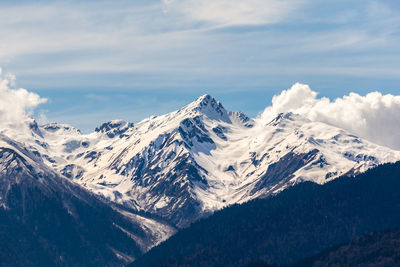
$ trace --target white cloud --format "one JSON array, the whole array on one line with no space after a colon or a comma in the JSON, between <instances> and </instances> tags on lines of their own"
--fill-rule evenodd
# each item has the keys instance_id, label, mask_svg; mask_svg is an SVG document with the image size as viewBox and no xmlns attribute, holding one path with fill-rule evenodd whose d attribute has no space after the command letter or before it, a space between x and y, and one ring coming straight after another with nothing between
<instances>
[{"instance_id":1,"label":"white cloud","mask_svg":"<svg viewBox=\"0 0 400 267\"><path fill-rule=\"evenodd\" d=\"M30 92L23 88L15 89L11 88L15 85L15 76L11 74L7 74L3 75L0 68L0 132L6 131L12 128L18 128L18 129L28 121L32 120L29 116L38 105L46 102L47 100L32 92Z\"/></svg>"},{"instance_id":2,"label":"white cloud","mask_svg":"<svg viewBox=\"0 0 400 267\"><path fill-rule=\"evenodd\" d=\"M213 25L220 26L251 25L268 24L278 22L287 17L290 12L297 7L304 1L294 0L289 1L285 0L248 0L244 1L236 0L163 0L165 13L176 13L184 15L187 18L196 22L205 22Z\"/></svg>"},{"instance_id":3,"label":"white cloud","mask_svg":"<svg viewBox=\"0 0 400 267\"><path fill-rule=\"evenodd\" d=\"M282 93L273 97L272 102L272 106L267 107L260 117L266 122L281 112L292 112L304 116L313 121L320 121L346 130L366 139L381 145L385 145L394 149L400 150L400 96L396 96L389 94L383 95L379 92L372 92L363 97L355 92L332 101L327 97L317 98L317 92L311 90L308 85L296 83L290 89L282 91Z\"/></svg>"},{"instance_id":4,"label":"white cloud","mask_svg":"<svg viewBox=\"0 0 400 267\"><path fill-rule=\"evenodd\" d=\"M384 6L379 8L379 14L366 14L365 3L354 3L354 7L349 11L348 2L334 3L322 3L306 0L162 0L140 1L101 1L41 1L34 3L27 1L21 4L0 4L2 15L0 22L0 64L17 73L37 77L37 88L49 81L42 75L85 73L137 73L169 75L168 79L175 80L184 74L194 80L210 79L203 70L222 76L231 71L236 78L244 73L276 75L322 75L353 75L380 78L383 71L386 77L397 79L399 66L398 46L399 38L393 31L400 29L396 10L387 15ZM229 26L265 24L269 27L249 27L212 31L208 30ZM62 82L82 86L80 81L64 78ZM343 11L345 18L339 28L336 21ZM111 79L106 86L113 86ZM128 83L123 86L132 88Z\"/></svg>"}]
</instances>

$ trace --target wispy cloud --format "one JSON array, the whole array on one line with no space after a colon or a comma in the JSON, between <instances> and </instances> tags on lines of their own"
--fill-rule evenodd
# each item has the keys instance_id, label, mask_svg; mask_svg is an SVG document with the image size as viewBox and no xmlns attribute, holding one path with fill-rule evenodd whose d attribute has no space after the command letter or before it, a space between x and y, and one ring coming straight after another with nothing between
<instances>
[{"instance_id":1,"label":"wispy cloud","mask_svg":"<svg viewBox=\"0 0 400 267\"><path fill-rule=\"evenodd\" d=\"M399 33L399 11L390 7L383 2L369 1L355 1L354 7L350 11L348 1L330 1L328 7L322 8L322 2L307 0L250 0L246 1L220 0L161 0L157 1L87 1L47 2L0 5L2 16L0 23L0 65L5 66L17 74L32 75L51 73L139 73L156 74L163 73L190 74L194 79L201 78L206 69L209 73L236 72L274 73L276 69L298 69L307 64L307 69L318 72L325 68L338 68L359 69L358 55L377 58L376 53L398 51ZM320 66L308 62L324 62L333 56L337 59L333 64ZM352 52L351 66L338 65ZM392 64L386 68L398 67ZM308 61L303 59L306 54Z\"/></svg>"},{"instance_id":2,"label":"wispy cloud","mask_svg":"<svg viewBox=\"0 0 400 267\"><path fill-rule=\"evenodd\" d=\"M287 19L291 12L295 10L306 1L302 0L246 0L248 1L233 0L163 0L164 13L174 16L181 15L193 23L200 22L214 26L220 27L246 25L254 25L278 23L285 19Z\"/></svg>"},{"instance_id":3,"label":"wispy cloud","mask_svg":"<svg viewBox=\"0 0 400 267\"><path fill-rule=\"evenodd\" d=\"M396 0L329 0L325 1L309 0L170 0L62 1L41 0L37 2L4 0L0 2L0 66L18 75L18 86L49 92L56 102L57 95L51 89L73 89L86 91L75 95L84 96L91 89L117 90L121 89L150 96L161 91L180 96L184 93L191 96L204 93L219 94L247 91L272 93L294 82L301 81L315 85L324 83L324 95L337 96L337 85L344 90L368 85L368 89L386 89L393 93L398 90L400 66L400 8ZM48 103L44 106L51 114L56 109L61 109L60 105ZM111 112L120 105L107 102ZM91 106L95 110L96 105L82 100L79 104ZM101 122L104 116L100 116L93 126ZM343 80L352 81L345 84Z\"/></svg>"}]
</instances>

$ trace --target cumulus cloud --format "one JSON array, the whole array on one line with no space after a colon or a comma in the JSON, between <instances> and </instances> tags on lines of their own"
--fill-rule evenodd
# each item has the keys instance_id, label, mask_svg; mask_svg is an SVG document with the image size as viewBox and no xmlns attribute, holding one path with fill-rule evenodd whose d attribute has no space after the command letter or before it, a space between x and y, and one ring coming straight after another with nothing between
<instances>
[{"instance_id":1,"label":"cumulus cloud","mask_svg":"<svg viewBox=\"0 0 400 267\"><path fill-rule=\"evenodd\" d=\"M281 0L248 0L244 1L230 0L163 0L163 3L165 12L174 12L182 14L188 19L199 22L204 22L220 26L253 25L275 23L281 21L286 15L303 1L297 0L293 1Z\"/></svg>"},{"instance_id":2,"label":"cumulus cloud","mask_svg":"<svg viewBox=\"0 0 400 267\"><path fill-rule=\"evenodd\" d=\"M346 130L366 139L381 145L384 145L394 149L400 150L400 96L395 96L390 94L384 95L379 92L373 92L363 96L356 93L351 93L333 101L326 97L318 98L318 93L314 91L307 85L297 83L289 89L282 91L280 94L273 97L271 106L267 107L261 115L261 119L265 121L271 120L273 117L282 112L291 112L302 115L313 121L323 122Z\"/></svg>"},{"instance_id":3,"label":"cumulus cloud","mask_svg":"<svg viewBox=\"0 0 400 267\"><path fill-rule=\"evenodd\" d=\"M11 128L19 128L23 125L28 121L33 120L29 117L33 111L38 105L46 102L47 100L34 93L22 88L16 89L12 88L15 86L15 76L11 74L3 74L0 68L0 133L8 130Z\"/></svg>"}]
</instances>

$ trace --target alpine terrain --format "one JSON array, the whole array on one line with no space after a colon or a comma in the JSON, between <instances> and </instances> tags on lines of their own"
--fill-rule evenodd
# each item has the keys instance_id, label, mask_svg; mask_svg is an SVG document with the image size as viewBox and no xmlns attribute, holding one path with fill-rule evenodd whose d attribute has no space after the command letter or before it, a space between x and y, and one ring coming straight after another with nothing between
<instances>
[{"instance_id":1,"label":"alpine terrain","mask_svg":"<svg viewBox=\"0 0 400 267\"><path fill-rule=\"evenodd\" d=\"M68 180L44 164L41 157L37 153L0 134L0 241L2 245L0 252L0 266L74 266L78 265L93 266L121 266L132 261L153 246L164 240L176 231L174 227L149 215L139 214L129 209L95 196L94 194Z\"/></svg>"},{"instance_id":2,"label":"alpine terrain","mask_svg":"<svg viewBox=\"0 0 400 267\"><path fill-rule=\"evenodd\" d=\"M204 216L231 204L244 202L257 198L263 198L275 194L292 185L305 181L310 181L322 184L344 175L352 176L383 163L394 162L400 159L400 152L374 144L343 130L324 123L314 122L293 113L278 114L270 121L264 121L259 118L251 119L242 113L228 111L210 95L204 95L188 105L174 112L161 116L153 116L135 124L119 120L107 122L95 129L94 133L84 134L72 126L53 123L40 126L33 120L28 123L29 129L25 132L16 132L9 128L3 133L23 145L33 162L42 166L51 173L55 173L108 200L132 210L153 214L179 228L184 227Z\"/></svg>"}]
</instances>

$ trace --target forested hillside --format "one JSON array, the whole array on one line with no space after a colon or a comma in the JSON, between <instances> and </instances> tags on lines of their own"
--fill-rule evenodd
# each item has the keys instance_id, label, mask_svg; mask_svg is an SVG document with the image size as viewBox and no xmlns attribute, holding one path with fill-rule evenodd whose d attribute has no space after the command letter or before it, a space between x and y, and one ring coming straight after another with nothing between
<instances>
[{"instance_id":1,"label":"forested hillside","mask_svg":"<svg viewBox=\"0 0 400 267\"><path fill-rule=\"evenodd\" d=\"M131 266L180 266L184 265L197 266L219 266L223 265L242 266L254 262L264 262L270 264L294 263L299 260L322 251L330 247L348 242L368 232L389 229L400 225L400 163L381 165L380 166L354 178L343 177L321 186L313 183L302 183L288 189L274 197L256 200L240 205L234 205L216 213L210 217L193 224L150 251Z\"/></svg>"}]
</instances>

